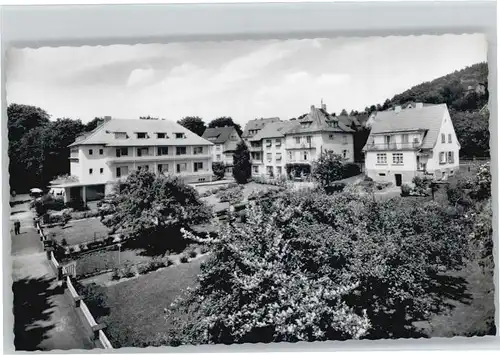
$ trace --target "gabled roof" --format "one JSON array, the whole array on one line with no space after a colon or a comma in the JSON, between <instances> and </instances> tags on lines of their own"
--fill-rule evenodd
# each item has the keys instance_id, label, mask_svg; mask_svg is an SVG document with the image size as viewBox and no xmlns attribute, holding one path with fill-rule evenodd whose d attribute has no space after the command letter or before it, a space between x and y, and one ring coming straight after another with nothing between
<instances>
[{"instance_id":1,"label":"gabled roof","mask_svg":"<svg viewBox=\"0 0 500 355\"><path fill-rule=\"evenodd\" d=\"M205 139L216 144L222 144L226 142L230 138L231 134L236 129L232 126L224 126L226 127L222 127L208 128L206 129L202 136Z\"/></svg>"},{"instance_id":2,"label":"gabled roof","mask_svg":"<svg viewBox=\"0 0 500 355\"><path fill-rule=\"evenodd\" d=\"M166 120L121 119L115 119L114 118L106 121L91 132L83 136L78 137L70 146L87 145L129 146L137 146L174 145L178 146L197 145L212 145L212 143L190 131L177 123ZM142 139L137 138L137 133L143 133L147 133L150 138ZM115 138L115 133L125 133L128 138L122 139ZM167 133L167 139L157 138L156 133ZM175 139L175 133L183 133L186 138L180 139Z\"/></svg>"},{"instance_id":3,"label":"gabled roof","mask_svg":"<svg viewBox=\"0 0 500 355\"><path fill-rule=\"evenodd\" d=\"M351 128L347 126L344 122L338 119L337 117L328 115L324 110L311 105L311 111L305 116L295 121L295 122L300 123L287 133L290 134L296 134L318 132L355 132ZM329 122L337 122L338 124L336 127L329 125Z\"/></svg>"},{"instance_id":4,"label":"gabled roof","mask_svg":"<svg viewBox=\"0 0 500 355\"><path fill-rule=\"evenodd\" d=\"M437 105L431 105L420 108L403 109L399 112L392 110L377 112L371 127L370 137L377 134L396 132L423 130L427 132L420 148L423 149L432 149L437 141L442 122L445 115L448 110L446 104L439 104Z\"/></svg>"},{"instance_id":5,"label":"gabled roof","mask_svg":"<svg viewBox=\"0 0 500 355\"><path fill-rule=\"evenodd\" d=\"M293 121L284 121L268 123L262 130L257 133L254 137L250 138L251 141L260 141L261 139L272 138L277 138L284 137L288 132L300 124L295 120Z\"/></svg>"},{"instance_id":6,"label":"gabled roof","mask_svg":"<svg viewBox=\"0 0 500 355\"><path fill-rule=\"evenodd\" d=\"M266 124L274 122L278 122L281 121L279 117L273 117L269 118L264 118L254 119L247 122L245 126L244 130L242 134L242 138L247 138L252 136L253 135L249 133L249 131L254 130L260 130L264 128Z\"/></svg>"}]
</instances>

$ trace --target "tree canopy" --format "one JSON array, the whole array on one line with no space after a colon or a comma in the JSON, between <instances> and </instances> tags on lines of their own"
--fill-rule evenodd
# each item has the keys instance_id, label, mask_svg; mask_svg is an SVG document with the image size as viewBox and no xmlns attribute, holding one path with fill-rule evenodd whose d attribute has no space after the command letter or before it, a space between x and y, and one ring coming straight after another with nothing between
<instances>
[{"instance_id":1,"label":"tree canopy","mask_svg":"<svg viewBox=\"0 0 500 355\"><path fill-rule=\"evenodd\" d=\"M241 138L242 133L242 130L240 125L234 122L232 118L230 117L223 116L215 119L210 122L209 121L208 128L222 127L227 126L231 126L235 127L236 130Z\"/></svg>"},{"instance_id":2,"label":"tree canopy","mask_svg":"<svg viewBox=\"0 0 500 355\"><path fill-rule=\"evenodd\" d=\"M192 132L198 135L198 136L202 136L206 128L205 122L199 117L197 116L187 116L176 122Z\"/></svg>"}]
</instances>

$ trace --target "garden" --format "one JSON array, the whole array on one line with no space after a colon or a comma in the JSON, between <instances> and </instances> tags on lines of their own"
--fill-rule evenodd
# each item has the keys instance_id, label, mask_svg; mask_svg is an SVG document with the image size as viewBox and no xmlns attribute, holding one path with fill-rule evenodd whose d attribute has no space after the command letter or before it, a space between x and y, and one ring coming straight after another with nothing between
<instances>
[{"instance_id":1,"label":"garden","mask_svg":"<svg viewBox=\"0 0 500 355\"><path fill-rule=\"evenodd\" d=\"M125 259L110 273L101 297L110 311L103 318L114 346L142 346L255 342L299 341L427 337L441 334L462 335L481 335L494 333L493 276L491 205L491 176L488 167L481 167L473 177L460 179L439 191L440 200L423 199L416 203L406 202L411 196L377 200L359 192L359 186L348 184L341 186L329 169L312 169L318 185L315 189L292 191L276 184L278 194L271 199L251 198L265 192L270 185L255 182L229 186L199 193L170 176L158 177L144 171L131 174L116 197L114 213L103 219L103 224L118 233L126 230L143 249L141 261ZM209 198L237 205L246 198L245 219L220 224L217 232L207 234L192 228L212 220L212 208L203 200ZM427 182L417 181L411 188L427 194ZM473 313L475 327L468 324L465 316ZM378 185L366 180L361 183L377 190ZM265 189L258 191L252 190L256 185Z\"/></svg>"}]
</instances>

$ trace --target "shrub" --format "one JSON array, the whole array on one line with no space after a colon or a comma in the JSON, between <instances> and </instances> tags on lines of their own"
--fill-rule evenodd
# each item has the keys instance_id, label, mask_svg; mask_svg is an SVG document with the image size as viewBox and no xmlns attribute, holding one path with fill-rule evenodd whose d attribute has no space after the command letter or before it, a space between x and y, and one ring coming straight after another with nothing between
<instances>
[{"instance_id":1,"label":"shrub","mask_svg":"<svg viewBox=\"0 0 500 355\"><path fill-rule=\"evenodd\" d=\"M363 181L368 182L373 182L373 179L371 177L367 176L365 176Z\"/></svg>"},{"instance_id":2,"label":"shrub","mask_svg":"<svg viewBox=\"0 0 500 355\"><path fill-rule=\"evenodd\" d=\"M184 254L183 253L180 257L180 262L182 263L186 263L190 260L188 260L188 256Z\"/></svg>"},{"instance_id":3,"label":"shrub","mask_svg":"<svg viewBox=\"0 0 500 355\"><path fill-rule=\"evenodd\" d=\"M212 170L216 178L216 180L220 180L224 178L225 174L225 167L224 163L220 162L213 162L212 165Z\"/></svg>"},{"instance_id":4,"label":"shrub","mask_svg":"<svg viewBox=\"0 0 500 355\"><path fill-rule=\"evenodd\" d=\"M78 282L75 282L75 288L77 292L84 300L89 310L94 317L97 322L103 317L109 315L109 311L108 300L105 288L95 283L91 283L87 285L83 285Z\"/></svg>"},{"instance_id":5,"label":"shrub","mask_svg":"<svg viewBox=\"0 0 500 355\"><path fill-rule=\"evenodd\" d=\"M138 273L137 267L134 265L129 265L131 266L126 266L124 270L124 277L128 278L135 277Z\"/></svg>"},{"instance_id":6,"label":"shrub","mask_svg":"<svg viewBox=\"0 0 500 355\"><path fill-rule=\"evenodd\" d=\"M67 246L68 244L66 239L64 237L61 242L62 247L63 246Z\"/></svg>"},{"instance_id":7,"label":"shrub","mask_svg":"<svg viewBox=\"0 0 500 355\"><path fill-rule=\"evenodd\" d=\"M246 184L251 177L251 166L250 153L244 141L240 141L237 145L233 155L233 176L236 182L240 184Z\"/></svg>"},{"instance_id":8,"label":"shrub","mask_svg":"<svg viewBox=\"0 0 500 355\"><path fill-rule=\"evenodd\" d=\"M216 195L222 203L223 202L229 202L233 204L240 202L243 200L243 191L244 187L240 185L225 190L219 191Z\"/></svg>"},{"instance_id":9,"label":"shrub","mask_svg":"<svg viewBox=\"0 0 500 355\"><path fill-rule=\"evenodd\" d=\"M83 211L88 210L88 207L86 203L81 200L71 200L66 203L66 207L71 208L76 211Z\"/></svg>"},{"instance_id":10,"label":"shrub","mask_svg":"<svg viewBox=\"0 0 500 355\"><path fill-rule=\"evenodd\" d=\"M195 258L197 255L197 251L193 249L194 250L190 250L188 254L189 257L191 258Z\"/></svg>"},{"instance_id":11,"label":"shrub","mask_svg":"<svg viewBox=\"0 0 500 355\"><path fill-rule=\"evenodd\" d=\"M107 245L109 245L113 243L115 238L112 236L110 236L106 238L104 242Z\"/></svg>"},{"instance_id":12,"label":"shrub","mask_svg":"<svg viewBox=\"0 0 500 355\"><path fill-rule=\"evenodd\" d=\"M334 182L336 183L332 183L330 186L326 187L325 188L326 193L330 194L331 193L339 192L343 191L346 186L346 184L341 182Z\"/></svg>"},{"instance_id":13,"label":"shrub","mask_svg":"<svg viewBox=\"0 0 500 355\"><path fill-rule=\"evenodd\" d=\"M170 266L174 264L170 257L167 257L164 263L164 264L166 267Z\"/></svg>"},{"instance_id":14,"label":"shrub","mask_svg":"<svg viewBox=\"0 0 500 355\"><path fill-rule=\"evenodd\" d=\"M122 270L121 270L118 268L114 268L112 274L112 280L118 280L122 278L123 276Z\"/></svg>"},{"instance_id":15,"label":"shrub","mask_svg":"<svg viewBox=\"0 0 500 355\"><path fill-rule=\"evenodd\" d=\"M410 196L411 191L412 191L411 187L407 184L403 184L402 186L401 184L401 196L406 197L406 196Z\"/></svg>"},{"instance_id":16,"label":"shrub","mask_svg":"<svg viewBox=\"0 0 500 355\"><path fill-rule=\"evenodd\" d=\"M201 245L200 249L200 253L203 254L205 254L209 252L210 248L209 249L208 245L204 244L202 245Z\"/></svg>"}]
</instances>

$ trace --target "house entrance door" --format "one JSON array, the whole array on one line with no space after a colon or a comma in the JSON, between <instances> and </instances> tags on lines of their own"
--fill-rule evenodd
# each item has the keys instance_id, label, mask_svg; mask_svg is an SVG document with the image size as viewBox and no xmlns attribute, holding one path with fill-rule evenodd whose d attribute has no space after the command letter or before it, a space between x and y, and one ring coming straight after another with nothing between
<instances>
[{"instance_id":1,"label":"house entrance door","mask_svg":"<svg viewBox=\"0 0 500 355\"><path fill-rule=\"evenodd\" d=\"M400 174L395 174L395 178L396 186L401 186L402 184L402 175Z\"/></svg>"}]
</instances>

